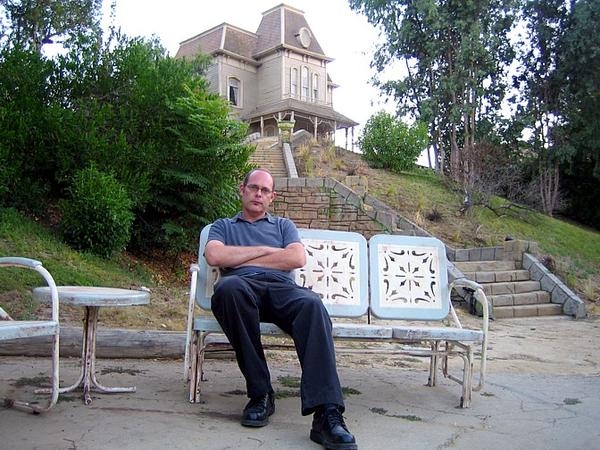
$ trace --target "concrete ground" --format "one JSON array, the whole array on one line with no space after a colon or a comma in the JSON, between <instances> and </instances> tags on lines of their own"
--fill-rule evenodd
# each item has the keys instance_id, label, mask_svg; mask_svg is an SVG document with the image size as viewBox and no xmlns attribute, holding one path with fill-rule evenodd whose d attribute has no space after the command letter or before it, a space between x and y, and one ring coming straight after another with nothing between
<instances>
[{"instance_id":1,"label":"concrete ground","mask_svg":"<svg viewBox=\"0 0 600 450\"><path fill-rule=\"evenodd\" d=\"M600 449L600 322L596 320L575 321L564 317L500 321L492 323L487 383L483 391L474 393L472 408L457 409L460 386L442 378L436 388L426 387L427 371L425 362L412 358L362 353L343 348L338 350L339 370L342 384L348 391L345 416L348 427L355 434L360 449ZM243 428L239 423L241 411L246 402L243 380L235 362L229 359L209 359L206 364L207 381L203 383L203 404L187 403L187 388L182 379L182 360L124 359L99 360L96 367L98 380L105 385L137 385L137 392L125 394L93 394L93 403L85 407L78 392L62 395L56 407L47 413L36 416L14 410L0 409L0 449L238 449L317 449L321 447L308 439L311 417L302 417L294 381L301 374L293 352L275 351L268 355L275 387L279 397L269 425L258 429ZM38 358L0 357L0 396L18 393L31 396L32 386L19 387L17 382L42 375L49 365ZM77 377L78 363L77 358L64 358L61 364L62 384L72 383Z\"/></svg>"}]
</instances>

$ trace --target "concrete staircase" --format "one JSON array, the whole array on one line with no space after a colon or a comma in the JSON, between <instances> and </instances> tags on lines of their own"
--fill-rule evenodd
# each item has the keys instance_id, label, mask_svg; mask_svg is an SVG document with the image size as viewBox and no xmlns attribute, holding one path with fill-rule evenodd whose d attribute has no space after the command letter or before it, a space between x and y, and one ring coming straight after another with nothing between
<instances>
[{"instance_id":1,"label":"concrete staircase","mask_svg":"<svg viewBox=\"0 0 600 450\"><path fill-rule=\"evenodd\" d=\"M281 145L278 145L278 137L266 137L257 139L251 142L251 144L256 145L256 151L249 157L249 162L261 168L269 170L274 177L287 177L288 175L287 170L282 152Z\"/></svg>"},{"instance_id":2,"label":"concrete staircase","mask_svg":"<svg viewBox=\"0 0 600 450\"><path fill-rule=\"evenodd\" d=\"M491 261L471 261L455 262L456 267L468 278L482 285L485 293L493 307L494 319L538 316L561 315L563 311L562 305L551 302L551 298L549 292L542 290L539 281L531 280L529 271L521 269L519 261L503 260L495 260Z\"/></svg>"}]
</instances>

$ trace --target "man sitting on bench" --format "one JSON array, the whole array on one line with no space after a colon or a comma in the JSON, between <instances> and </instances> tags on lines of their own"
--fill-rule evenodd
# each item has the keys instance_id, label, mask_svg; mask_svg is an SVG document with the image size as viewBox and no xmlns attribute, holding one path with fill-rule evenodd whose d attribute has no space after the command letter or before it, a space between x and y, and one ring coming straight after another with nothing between
<instances>
[{"instance_id":1,"label":"man sitting on bench","mask_svg":"<svg viewBox=\"0 0 600 450\"><path fill-rule=\"evenodd\" d=\"M239 188L243 210L232 218L219 219L212 224L205 250L205 256L209 265L220 267L221 277L215 285L211 303L212 310L234 350L239 367L246 381L247 394L250 399L243 412L242 426L264 427L275 410L274 395L260 334L260 322L272 322L292 337L302 369L301 388L302 415L314 414L310 439L328 449L357 450L355 438L347 429L342 415L345 409L341 387L336 367L331 320L319 296L311 290L297 285L292 278L291 271L304 265L306 260L305 252L296 227L291 220L270 215L267 210L275 197L273 177L266 169L255 169L248 174Z\"/></svg>"}]
</instances>

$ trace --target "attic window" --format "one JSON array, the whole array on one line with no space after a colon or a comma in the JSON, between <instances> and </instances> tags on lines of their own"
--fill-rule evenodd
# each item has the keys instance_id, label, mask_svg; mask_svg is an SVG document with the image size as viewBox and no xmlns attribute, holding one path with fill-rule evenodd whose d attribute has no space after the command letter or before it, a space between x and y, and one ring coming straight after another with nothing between
<instances>
[{"instance_id":1,"label":"attic window","mask_svg":"<svg viewBox=\"0 0 600 450\"><path fill-rule=\"evenodd\" d=\"M305 27L301 27L296 35L295 35L302 47L307 48L311 45L312 35L309 29Z\"/></svg>"}]
</instances>

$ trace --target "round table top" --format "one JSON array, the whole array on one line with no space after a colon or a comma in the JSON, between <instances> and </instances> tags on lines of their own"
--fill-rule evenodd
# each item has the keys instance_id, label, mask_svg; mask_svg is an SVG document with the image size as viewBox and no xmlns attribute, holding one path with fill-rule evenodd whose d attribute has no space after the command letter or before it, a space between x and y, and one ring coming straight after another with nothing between
<instances>
[{"instance_id":1,"label":"round table top","mask_svg":"<svg viewBox=\"0 0 600 450\"><path fill-rule=\"evenodd\" d=\"M100 307L145 305L149 303L150 295L148 291L106 287L84 286L57 286L58 294L60 302L77 306L96 306ZM51 301L50 287L34 287L33 292L34 298L41 301Z\"/></svg>"}]
</instances>

